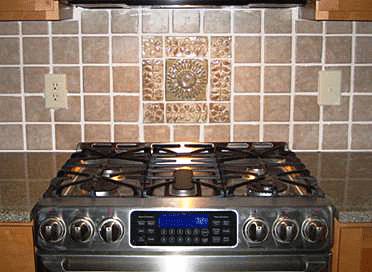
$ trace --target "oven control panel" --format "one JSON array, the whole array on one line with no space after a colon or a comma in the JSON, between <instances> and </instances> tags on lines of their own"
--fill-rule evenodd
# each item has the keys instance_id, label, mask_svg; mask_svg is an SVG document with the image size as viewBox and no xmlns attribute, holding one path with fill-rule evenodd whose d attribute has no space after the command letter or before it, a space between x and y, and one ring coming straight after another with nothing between
<instances>
[{"instance_id":1,"label":"oven control panel","mask_svg":"<svg viewBox=\"0 0 372 272\"><path fill-rule=\"evenodd\" d=\"M237 243L237 214L233 211L170 211L150 210L139 210L137 211L132 211L130 215L130 242L132 246L185 246L218 247L234 247Z\"/></svg>"}]
</instances>

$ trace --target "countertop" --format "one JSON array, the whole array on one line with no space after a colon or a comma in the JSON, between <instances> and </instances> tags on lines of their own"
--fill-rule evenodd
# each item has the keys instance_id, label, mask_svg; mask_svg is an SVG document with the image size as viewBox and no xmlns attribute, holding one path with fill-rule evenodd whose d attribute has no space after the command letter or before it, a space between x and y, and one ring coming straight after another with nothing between
<instances>
[{"instance_id":1,"label":"countertop","mask_svg":"<svg viewBox=\"0 0 372 272\"><path fill-rule=\"evenodd\" d=\"M332 202L336 209L336 215L340 222L347 223L353 222L357 223L372 222L372 153L345 153L299 153L298 155L304 162L307 167L311 172L313 176L317 177L320 186L327 196ZM25 222L30 221L30 211L46 189L51 179L69 156L69 153L0 153L0 222Z\"/></svg>"}]
</instances>

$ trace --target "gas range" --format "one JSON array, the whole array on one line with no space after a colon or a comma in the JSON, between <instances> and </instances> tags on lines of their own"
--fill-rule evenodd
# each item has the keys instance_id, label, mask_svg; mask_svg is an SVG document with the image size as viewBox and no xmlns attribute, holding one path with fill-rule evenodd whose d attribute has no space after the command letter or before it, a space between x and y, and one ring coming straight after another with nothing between
<instances>
[{"instance_id":1,"label":"gas range","mask_svg":"<svg viewBox=\"0 0 372 272\"><path fill-rule=\"evenodd\" d=\"M330 252L333 227L333 210L314 178L294 152L289 151L285 142L240 142L229 143L81 143L57 174L33 211L39 270L44 271L168 271L175 269L184 271L329 271Z\"/></svg>"}]
</instances>

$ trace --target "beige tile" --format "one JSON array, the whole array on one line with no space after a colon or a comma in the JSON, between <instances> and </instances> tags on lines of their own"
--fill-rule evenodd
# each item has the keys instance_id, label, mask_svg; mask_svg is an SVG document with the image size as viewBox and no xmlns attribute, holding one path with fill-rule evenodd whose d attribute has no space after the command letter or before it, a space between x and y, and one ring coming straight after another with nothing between
<instances>
[{"instance_id":1,"label":"beige tile","mask_svg":"<svg viewBox=\"0 0 372 272\"><path fill-rule=\"evenodd\" d=\"M114 67L113 70L113 88L114 92L139 92L139 81L140 83L139 67L135 67L129 66L131 67Z\"/></svg>"},{"instance_id":2,"label":"beige tile","mask_svg":"<svg viewBox=\"0 0 372 272\"><path fill-rule=\"evenodd\" d=\"M264 91L267 92L279 92L286 93L290 92L291 84L291 67L289 66L266 66L264 69Z\"/></svg>"},{"instance_id":3,"label":"beige tile","mask_svg":"<svg viewBox=\"0 0 372 272\"><path fill-rule=\"evenodd\" d=\"M45 102L43 97L35 96L31 96L29 97L25 97L25 99L26 121L31 122L49 122L50 120L50 110L45 108Z\"/></svg>"},{"instance_id":4,"label":"beige tile","mask_svg":"<svg viewBox=\"0 0 372 272\"><path fill-rule=\"evenodd\" d=\"M19 39L17 38L1 38L0 41L0 49L1 47L0 54L0 64L19 64L20 61L19 56Z\"/></svg>"},{"instance_id":5,"label":"beige tile","mask_svg":"<svg viewBox=\"0 0 372 272\"><path fill-rule=\"evenodd\" d=\"M290 97L288 96L265 96L264 99L264 121L289 121L290 105Z\"/></svg>"},{"instance_id":6,"label":"beige tile","mask_svg":"<svg viewBox=\"0 0 372 272\"><path fill-rule=\"evenodd\" d=\"M4 152L0 153L0 158L2 162L2 166L0 169L0 177L4 183L4 179L12 179L23 178L23 180L26 176L26 172L27 156L23 153L19 152L17 153L13 153L9 154L8 152ZM4 140L2 137L0 142ZM1 138L2 134L0 134ZM1 27L1 22L0 25Z\"/></svg>"},{"instance_id":7,"label":"beige tile","mask_svg":"<svg viewBox=\"0 0 372 272\"><path fill-rule=\"evenodd\" d=\"M199 142L200 128L199 126L192 126L182 125L184 126L179 125L178 126L174 126L174 141L179 142Z\"/></svg>"},{"instance_id":8,"label":"beige tile","mask_svg":"<svg viewBox=\"0 0 372 272\"><path fill-rule=\"evenodd\" d=\"M259 63L261 59L261 41L260 37L245 37L237 36L239 37L235 37L235 62L242 63Z\"/></svg>"},{"instance_id":9,"label":"beige tile","mask_svg":"<svg viewBox=\"0 0 372 272\"><path fill-rule=\"evenodd\" d=\"M75 125L69 124L57 124L59 125L55 125L56 135L56 149L59 150L75 150L78 143L81 142L81 128L80 124Z\"/></svg>"},{"instance_id":10,"label":"beige tile","mask_svg":"<svg viewBox=\"0 0 372 272\"><path fill-rule=\"evenodd\" d=\"M108 53L109 51L109 42L108 37L83 37L82 40L82 45L83 63L108 63L109 59Z\"/></svg>"},{"instance_id":11,"label":"beige tile","mask_svg":"<svg viewBox=\"0 0 372 272\"><path fill-rule=\"evenodd\" d=\"M326 22L326 33L329 34L350 34L352 31L352 22L331 21L330 21Z\"/></svg>"},{"instance_id":12,"label":"beige tile","mask_svg":"<svg viewBox=\"0 0 372 272\"><path fill-rule=\"evenodd\" d=\"M264 24L264 32L267 33L291 33L292 31L292 13L291 9L265 9L264 12L265 17Z\"/></svg>"},{"instance_id":13,"label":"beige tile","mask_svg":"<svg viewBox=\"0 0 372 272\"><path fill-rule=\"evenodd\" d=\"M350 63L351 61L351 37L327 37L326 39L326 43L325 62L328 63Z\"/></svg>"},{"instance_id":14,"label":"beige tile","mask_svg":"<svg viewBox=\"0 0 372 272\"><path fill-rule=\"evenodd\" d=\"M325 70L340 70L341 72L341 92L349 92L350 90L350 80L351 70L349 66L336 66L328 67L330 66L326 67L325 66Z\"/></svg>"},{"instance_id":15,"label":"beige tile","mask_svg":"<svg viewBox=\"0 0 372 272\"><path fill-rule=\"evenodd\" d=\"M324 106L323 111L323 120L326 121L347 121L349 117L349 97L345 96L341 97L341 103L340 105L332 106Z\"/></svg>"},{"instance_id":16,"label":"beige tile","mask_svg":"<svg viewBox=\"0 0 372 272\"><path fill-rule=\"evenodd\" d=\"M58 64L75 64L79 63L79 47L78 38L74 37L56 37L54 38L53 39L53 63Z\"/></svg>"},{"instance_id":17,"label":"beige tile","mask_svg":"<svg viewBox=\"0 0 372 272\"><path fill-rule=\"evenodd\" d=\"M19 93L20 91L20 70L19 68L5 67L0 67L0 83L1 81L0 88L0 93Z\"/></svg>"},{"instance_id":18,"label":"beige tile","mask_svg":"<svg viewBox=\"0 0 372 272\"><path fill-rule=\"evenodd\" d=\"M115 33L137 33L138 31L138 22L139 17L138 12L137 10L127 9L120 9L118 10L113 10L111 11L112 15L112 32Z\"/></svg>"},{"instance_id":19,"label":"beige tile","mask_svg":"<svg viewBox=\"0 0 372 272\"><path fill-rule=\"evenodd\" d=\"M32 150L48 150L52 149L52 127L49 125L27 125L26 127L27 141L27 149Z\"/></svg>"},{"instance_id":20,"label":"beige tile","mask_svg":"<svg viewBox=\"0 0 372 272\"><path fill-rule=\"evenodd\" d=\"M109 68L107 67L84 67L83 70L83 76L84 92L109 92L110 87L109 82Z\"/></svg>"},{"instance_id":21,"label":"beige tile","mask_svg":"<svg viewBox=\"0 0 372 272\"><path fill-rule=\"evenodd\" d=\"M65 74L66 76L66 83L67 91L70 93L76 93L80 92L80 68L78 67L64 67L58 66L60 67L54 67L54 73L61 74Z\"/></svg>"},{"instance_id":22,"label":"beige tile","mask_svg":"<svg viewBox=\"0 0 372 272\"><path fill-rule=\"evenodd\" d=\"M297 92L317 92L318 88L318 75L320 70L322 70L321 66L296 66L295 90Z\"/></svg>"},{"instance_id":23,"label":"beige tile","mask_svg":"<svg viewBox=\"0 0 372 272\"><path fill-rule=\"evenodd\" d=\"M368 66L370 67L355 67L354 80L354 91L357 92L372 92L371 82L372 74L372 66Z\"/></svg>"},{"instance_id":24,"label":"beige tile","mask_svg":"<svg viewBox=\"0 0 372 272\"><path fill-rule=\"evenodd\" d=\"M257 125L234 125L234 141L240 141L238 142L247 141L258 141L259 139L259 126Z\"/></svg>"},{"instance_id":25,"label":"beige tile","mask_svg":"<svg viewBox=\"0 0 372 272\"><path fill-rule=\"evenodd\" d=\"M209 121L212 123L226 123L230 122L230 103L211 103L209 107Z\"/></svg>"},{"instance_id":26,"label":"beige tile","mask_svg":"<svg viewBox=\"0 0 372 272\"><path fill-rule=\"evenodd\" d=\"M355 62L358 63L372 63L372 37L358 37L356 38L355 51Z\"/></svg>"},{"instance_id":27,"label":"beige tile","mask_svg":"<svg viewBox=\"0 0 372 272\"><path fill-rule=\"evenodd\" d=\"M139 142L139 129L137 125L115 125L115 141L128 142Z\"/></svg>"},{"instance_id":28,"label":"beige tile","mask_svg":"<svg viewBox=\"0 0 372 272\"><path fill-rule=\"evenodd\" d=\"M368 124L353 124L352 127L352 137L351 148L354 149L372 149L372 143L371 139L372 131L372 125Z\"/></svg>"},{"instance_id":29,"label":"beige tile","mask_svg":"<svg viewBox=\"0 0 372 272\"><path fill-rule=\"evenodd\" d=\"M260 67L250 67L238 66L240 67L235 67L235 71L234 84L235 92L259 92L260 90Z\"/></svg>"},{"instance_id":30,"label":"beige tile","mask_svg":"<svg viewBox=\"0 0 372 272\"><path fill-rule=\"evenodd\" d=\"M144 103L143 106L143 118L144 123L164 123L164 104L162 103Z\"/></svg>"},{"instance_id":31,"label":"beige tile","mask_svg":"<svg viewBox=\"0 0 372 272\"><path fill-rule=\"evenodd\" d=\"M258 121L260 117L260 97L258 96L244 96L240 95L238 96L234 96L234 121Z\"/></svg>"},{"instance_id":32,"label":"beige tile","mask_svg":"<svg viewBox=\"0 0 372 272\"><path fill-rule=\"evenodd\" d=\"M201 103L167 103L166 110L166 119L168 123L203 123L207 121L208 113L208 109L207 104Z\"/></svg>"},{"instance_id":33,"label":"beige tile","mask_svg":"<svg viewBox=\"0 0 372 272\"><path fill-rule=\"evenodd\" d=\"M320 63L321 61L322 49L322 37L314 36L299 36L298 38L297 36L296 49L296 62L299 63Z\"/></svg>"},{"instance_id":34,"label":"beige tile","mask_svg":"<svg viewBox=\"0 0 372 272\"><path fill-rule=\"evenodd\" d=\"M196 33L200 32L200 18L199 11L194 9L195 10L173 10L173 32L178 33Z\"/></svg>"},{"instance_id":35,"label":"beige tile","mask_svg":"<svg viewBox=\"0 0 372 272\"><path fill-rule=\"evenodd\" d=\"M289 138L289 125L284 124L282 125L272 124L274 125L264 125L264 141L277 141L288 142Z\"/></svg>"},{"instance_id":36,"label":"beige tile","mask_svg":"<svg viewBox=\"0 0 372 272\"><path fill-rule=\"evenodd\" d=\"M164 125L156 125L152 126L146 125L144 127L144 140L147 142L169 142L170 138L170 130L168 126Z\"/></svg>"},{"instance_id":37,"label":"beige tile","mask_svg":"<svg viewBox=\"0 0 372 272\"><path fill-rule=\"evenodd\" d=\"M24 89L26 93L33 93L37 92L40 93L44 92L44 80L45 74L49 74L49 68L47 67L24 67Z\"/></svg>"},{"instance_id":38,"label":"beige tile","mask_svg":"<svg viewBox=\"0 0 372 272\"><path fill-rule=\"evenodd\" d=\"M207 33L225 33L230 32L230 20L231 20L230 16L230 11L226 10L209 10L204 12L204 32Z\"/></svg>"},{"instance_id":39,"label":"beige tile","mask_svg":"<svg viewBox=\"0 0 372 272\"><path fill-rule=\"evenodd\" d=\"M265 63L290 63L291 61L291 37L266 37L265 42Z\"/></svg>"},{"instance_id":40,"label":"beige tile","mask_svg":"<svg viewBox=\"0 0 372 272\"><path fill-rule=\"evenodd\" d=\"M155 10L145 9L147 10L143 10L142 17L142 29L143 33L167 33L169 29L169 15L167 10Z\"/></svg>"},{"instance_id":41,"label":"beige tile","mask_svg":"<svg viewBox=\"0 0 372 272\"><path fill-rule=\"evenodd\" d=\"M30 21L28 22L22 22L22 33L26 35L43 35L48 34L48 24L47 22L35 21Z\"/></svg>"},{"instance_id":42,"label":"beige tile","mask_svg":"<svg viewBox=\"0 0 372 272\"><path fill-rule=\"evenodd\" d=\"M356 22L356 33L367 34L372 34L372 24L369 22Z\"/></svg>"},{"instance_id":43,"label":"beige tile","mask_svg":"<svg viewBox=\"0 0 372 272\"><path fill-rule=\"evenodd\" d=\"M223 142L230 141L230 126L228 125L206 125L204 129L204 141L207 142Z\"/></svg>"},{"instance_id":44,"label":"beige tile","mask_svg":"<svg viewBox=\"0 0 372 272\"><path fill-rule=\"evenodd\" d=\"M138 38L136 37L113 37L112 56L112 61L115 63L133 63L138 62L138 57L139 59L138 52L139 47Z\"/></svg>"},{"instance_id":45,"label":"beige tile","mask_svg":"<svg viewBox=\"0 0 372 272\"><path fill-rule=\"evenodd\" d=\"M146 36L142 38L142 54L143 58L161 58L163 55L163 38L160 36Z\"/></svg>"},{"instance_id":46,"label":"beige tile","mask_svg":"<svg viewBox=\"0 0 372 272\"><path fill-rule=\"evenodd\" d=\"M28 38L23 38L23 62L26 64L49 64L49 39L47 38L42 38L26 37Z\"/></svg>"},{"instance_id":47,"label":"beige tile","mask_svg":"<svg viewBox=\"0 0 372 272\"><path fill-rule=\"evenodd\" d=\"M211 57L214 58L231 58L232 46L232 37L230 36L219 36L215 37L211 37Z\"/></svg>"},{"instance_id":48,"label":"beige tile","mask_svg":"<svg viewBox=\"0 0 372 272\"><path fill-rule=\"evenodd\" d=\"M114 99L114 120L117 121L131 122L135 122L139 120L139 97L135 96L115 96Z\"/></svg>"},{"instance_id":49,"label":"beige tile","mask_svg":"<svg viewBox=\"0 0 372 272\"><path fill-rule=\"evenodd\" d=\"M308 124L301 125L297 124L299 125L294 125L294 136L293 134L294 139L293 148L299 150L313 150L318 149L319 129L318 125L311 124L307 125Z\"/></svg>"},{"instance_id":50,"label":"beige tile","mask_svg":"<svg viewBox=\"0 0 372 272\"><path fill-rule=\"evenodd\" d=\"M94 11L88 10L90 11L83 11L81 14L81 23L82 33L85 34L104 34L108 33L108 27L109 23L108 21L109 17L107 11Z\"/></svg>"},{"instance_id":51,"label":"beige tile","mask_svg":"<svg viewBox=\"0 0 372 272\"><path fill-rule=\"evenodd\" d=\"M79 29L78 21L75 21L70 20L66 21L62 21L54 22L52 24L52 34L78 34L78 27Z\"/></svg>"},{"instance_id":52,"label":"beige tile","mask_svg":"<svg viewBox=\"0 0 372 272\"><path fill-rule=\"evenodd\" d=\"M347 149L348 139L348 125L346 124L333 124L329 125L324 125L323 130L323 137L322 148L325 149Z\"/></svg>"},{"instance_id":53,"label":"beige tile","mask_svg":"<svg viewBox=\"0 0 372 272\"><path fill-rule=\"evenodd\" d=\"M78 96L69 96L68 99L68 109L59 109L55 111L55 121L60 122L80 122L81 118L81 106L80 97Z\"/></svg>"},{"instance_id":54,"label":"beige tile","mask_svg":"<svg viewBox=\"0 0 372 272\"><path fill-rule=\"evenodd\" d=\"M22 126L20 125L0 125L0 150L18 150L23 148L23 143Z\"/></svg>"},{"instance_id":55,"label":"beige tile","mask_svg":"<svg viewBox=\"0 0 372 272\"><path fill-rule=\"evenodd\" d=\"M307 20L297 20L296 23L296 32L299 33L322 33L322 22Z\"/></svg>"},{"instance_id":56,"label":"beige tile","mask_svg":"<svg viewBox=\"0 0 372 272\"><path fill-rule=\"evenodd\" d=\"M110 100L109 96L85 96L84 99L84 111L85 121L109 121L110 119Z\"/></svg>"},{"instance_id":57,"label":"beige tile","mask_svg":"<svg viewBox=\"0 0 372 272\"><path fill-rule=\"evenodd\" d=\"M319 106L317 103L317 96L296 96L295 98L294 113L294 120L297 121L318 121L319 119Z\"/></svg>"},{"instance_id":58,"label":"beige tile","mask_svg":"<svg viewBox=\"0 0 372 272\"><path fill-rule=\"evenodd\" d=\"M85 127L85 141L92 142L110 142L110 137L111 139L110 132L110 125L98 124L86 124Z\"/></svg>"},{"instance_id":59,"label":"beige tile","mask_svg":"<svg viewBox=\"0 0 372 272\"><path fill-rule=\"evenodd\" d=\"M231 85L231 62L228 60L214 60L211 61L210 87L211 85L210 96L211 100L218 101L230 101Z\"/></svg>"},{"instance_id":60,"label":"beige tile","mask_svg":"<svg viewBox=\"0 0 372 272\"><path fill-rule=\"evenodd\" d=\"M0 22L0 35L15 35L19 34L19 29L18 22L10 22L2 21L4 22Z\"/></svg>"},{"instance_id":61,"label":"beige tile","mask_svg":"<svg viewBox=\"0 0 372 272\"><path fill-rule=\"evenodd\" d=\"M353 100L353 121L372 121L372 96L354 95Z\"/></svg>"},{"instance_id":62,"label":"beige tile","mask_svg":"<svg viewBox=\"0 0 372 272\"><path fill-rule=\"evenodd\" d=\"M198 37L175 37L166 37L165 44L165 52L168 57L206 57L208 52L208 38L204 36Z\"/></svg>"},{"instance_id":63,"label":"beige tile","mask_svg":"<svg viewBox=\"0 0 372 272\"><path fill-rule=\"evenodd\" d=\"M143 60L142 66L143 100L148 101L153 101L162 100L164 96L163 84L164 80L163 75L163 62L160 60Z\"/></svg>"},{"instance_id":64,"label":"beige tile","mask_svg":"<svg viewBox=\"0 0 372 272\"><path fill-rule=\"evenodd\" d=\"M21 121L22 119L21 102L21 98L19 97L10 97L2 96L0 99L0 122L10 122Z\"/></svg>"},{"instance_id":65,"label":"beige tile","mask_svg":"<svg viewBox=\"0 0 372 272\"><path fill-rule=\"evenodd\" d=\"M236 33L259 33L261 30L261 15L260 11L256 11L247 9L245 10L235 11L233 12L234 20L234 27L233 31Z\"/></svg>"}]
</instances>

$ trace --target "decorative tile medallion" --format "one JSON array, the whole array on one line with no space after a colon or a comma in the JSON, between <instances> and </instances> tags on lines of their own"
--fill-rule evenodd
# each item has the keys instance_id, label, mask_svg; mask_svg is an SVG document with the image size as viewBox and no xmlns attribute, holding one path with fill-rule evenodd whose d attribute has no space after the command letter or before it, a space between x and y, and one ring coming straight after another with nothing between
<instances>
[{"instance_id":1,"label":"decorative tile medallion","mask_svg":"<svg viewBox=\"0 0 372 272\"><path fill-rule=\"evenodd\" d=\"M160 60L144 60L142 65L143 65L142 71L143 89L143 100L148 101L157 101L163 99L163 62Z\"/></svg>"},{"instance_id":2,"label":"decorative tile medallion","mask_svg":"<svg viewBox=\"0 0 372 272\"><path fill-rule=\"evenodd\" d=\"M211 92L210 96L211 100L226 101L230 101L231 83L231 62L228 60L213 60L211 63Z\"/></svg>"},{"instance_id":3,"label":"decorative tile medallion","mask_svg":"<svg viewBox=\"0 0 372 272\"><path fill-rule=\"evenodd\" d=\"M232 41L231 37L212 37L211 42L211 57L214 58L231 58L231 53Z\"/></svg>"},{"instance_id":4,"label":"decorative tile medallion","mask_svg":"<svg viewBox=\"0 0 372 272\"><path fill-rule=\"evenodd\" d=\"M166 64L166 100L171 101L185 101L206 100L206 90L208 79L208 64L207 60L185 59L178 60L172 59L167 59Z\"/></svg>"},{"instance_id":5,"label":"decorative tile medallion","mask_svg":"<svg viewBox=\"0 0 372 272\"><path fill-rule=\"evenodd\" d=\"M145 58L161 58L163 54L163 41L161 36L151 36L149 37L143 37L142 42L142 56Z\"/></svg>"},{"instance_id":6,"label":"decorative tile medallion","mask_svg":"<svg viewBox=\"0 0 372 272\"><path fill-rule=\"evenodd\" d=\"M211 123L225 123L230 122L230 104L228 103L211 103L210 106L209 115L209 119Z\"/></svg>"},{"instance_id":7,"label":"decorative tile medallion","mask_svg":"<svg viewBox=\"0 0 372 272\"><path fill-rule=\"evenodd\" d=\"M168 123L196 123L207 122L208 110L207 104L201 103L169 103L166 107L166 119Z\"/></svg>"},{"instance_id":8,"label":"decorative tile medallion","mask_svg":"<svg viewBox=\"0 0 372 272\"><path fill-rule=\"evenodd\" d=\"M208 37L167 37L165 48L167 57L206 57L208 52Z\"/></svg>"},{"instance_id":9,"label":"decorative tile medallion","mask_svg":"<svg viewBox=\"0 0 372 272\"><path fill-rule=\"evenodd\" d=\"M144 117L144 122L147 123L163 123L164 121L164 104L162 103L144 103L143 107Z\"/></svg>"}]
</instances>

